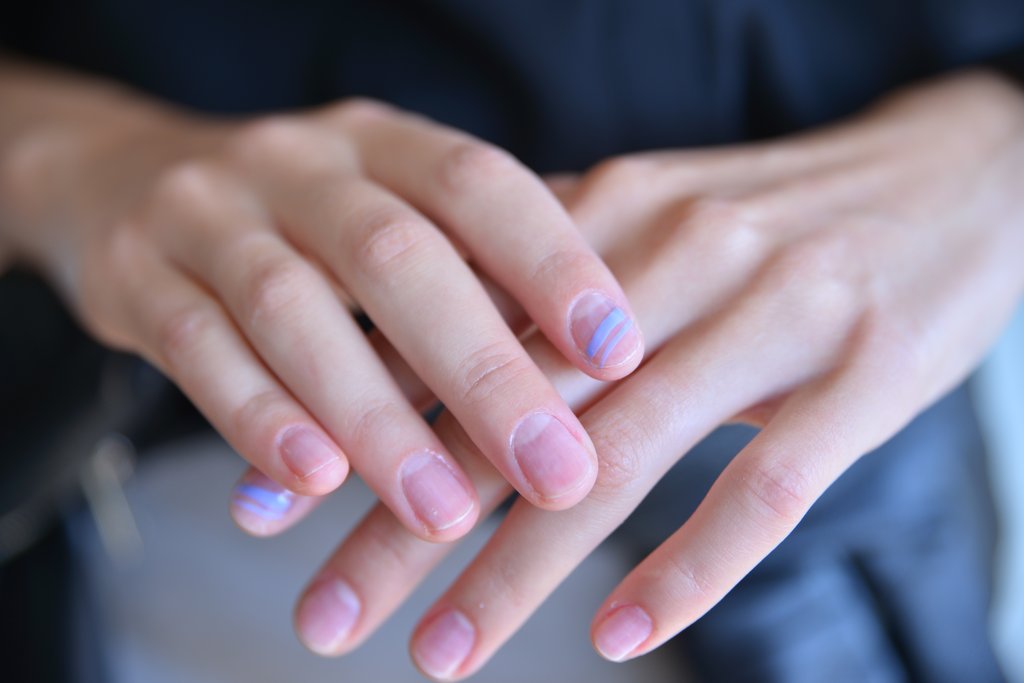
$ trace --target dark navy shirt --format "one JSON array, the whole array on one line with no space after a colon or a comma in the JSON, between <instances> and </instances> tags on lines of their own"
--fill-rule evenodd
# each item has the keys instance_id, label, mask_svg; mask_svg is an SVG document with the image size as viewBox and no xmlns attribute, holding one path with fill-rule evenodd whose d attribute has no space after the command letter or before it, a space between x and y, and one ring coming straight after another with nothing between
<instances>
[{"instance_id":1,"label":"dark navy shirt","mask_svg":"<svg viewBox=\"0 0 1024 683\"><path fill-rule=\"evenodd\" d=\"M714 144L780 134L820 124L856 110L899 84L1024 48L1024 0L146 0L35 0L0 16L0 43L33 56L105 73L164 98L207 111L258 112L316 104L355 94L377 97L432 116L507 147L539 171L581 169L607 156L641 149Z\"/></svg>"}]
</instances>

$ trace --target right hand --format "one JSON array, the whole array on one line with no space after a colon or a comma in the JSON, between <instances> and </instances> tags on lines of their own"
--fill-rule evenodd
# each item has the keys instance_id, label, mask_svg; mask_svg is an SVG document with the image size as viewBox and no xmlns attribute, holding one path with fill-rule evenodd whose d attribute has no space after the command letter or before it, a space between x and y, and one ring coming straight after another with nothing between
<instances>
[{"instance_id":1,"label":"right hand","mask_svg":"<svg viewBox=\"0 0 1024 683\"><path fill-rule=\"evenodd\" d=\"M144 122L94 122L72 142L44 127L16 143L3 160L0 206L13 226L15 254L48 272L88 329L105 343L142 354L175 381L235 449L267 476L254 475L239 488L235 507L248 511L247 530L273 529L296 494L322 495L339 486L351 465L411 532L430 540L451 540L473 528L480 505L467 475L404 395L351 315L363 310L416 375L458 420L476 446L524 497L547 509L567 508L583 498L596 480L597 462L593 446L579 421L523 349L464 257L507 292L569 361L598 380L622 378L641 362L642 341L621 288L543 183L508 154L469 136L381 104L351 100L310 112L238 122L211 121L178 114L146 117Z\"/></svg>"}]
</instances>

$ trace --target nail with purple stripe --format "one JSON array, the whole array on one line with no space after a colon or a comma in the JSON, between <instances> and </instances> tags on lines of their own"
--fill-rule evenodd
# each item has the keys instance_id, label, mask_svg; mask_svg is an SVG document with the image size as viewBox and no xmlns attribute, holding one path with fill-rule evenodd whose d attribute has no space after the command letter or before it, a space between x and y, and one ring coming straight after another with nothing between
<instances>
[{"instance_id":1,"label":"nail with purple stripe","mask_svg":"<svg viewBox=\"0 0 1024 683\"><path fill-rule=\"evenodd\" d=\"M571 331L578 348L592 366L599 369L616 367L625 364L638 352L641 346L641 339L633 319L611 299L599 292L588 292L579 298L573 306L571 314Z\"/></svg>"},{"instance_id":2,"label":"nail with purple stripe","mask_svg":"<svg viewBox=\"0 0 1024 683\"><path fill-rule=\"evenodd\" d=\"M259 472L252 470L236 484L231 500L233 511L237 518L240 513L247 516L254 515L262 521L275 522L283 519L292 508L296 499L295 494Z\"/></svg>"}]
</instances>

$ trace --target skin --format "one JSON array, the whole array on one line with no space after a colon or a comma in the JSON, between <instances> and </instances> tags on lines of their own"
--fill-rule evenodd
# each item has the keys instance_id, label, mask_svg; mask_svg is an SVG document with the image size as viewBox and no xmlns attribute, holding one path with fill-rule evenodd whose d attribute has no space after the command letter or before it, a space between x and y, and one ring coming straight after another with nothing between
<instances>
[{"instance_id":1,"label":"skin","mask_svg":"<svg viewBox=\"0 0 1024 683\"><path fill-rule=\"evenodd\" d=\"M601 468L594 488L583 503L555 515L518 500L485 548L426 614L411 638L411 656L425 674L438 680L459 680L479 670L572 570L629 515L658 480L686 451L721 424L740 420L763 428L723 472L691 518L625 577L598 609L590 629L596 648L607 658L620 661L650 652L698 619L789 534L820 494L858 458L879 445L969 374L996 338L1024 292L1024 184L1024 97L1017 88L993 74L977 71L957 74L898 93L848 122L791 139L705 151L667 151L609 160L578 179L562 178L554 183L570 214L620 279L645 330L651 355L633 376L612 386L587 379L538 334L525 338L526 349L576 411L595 443ZM447 546L424 543L403 529L386 508L377 506L332 555L299 601L295 623L303 641L318 653L341 654L360 645L447 553ZM444 415L435 430L472 478L485 511L491 511L511 492L454 419ZM427 402L430 392L410 384L410 395ZM277 531L302 518L307 506L282 521Z\"/></svg>"},{"instance_id":2,"label":"skin","mask_svg":"<svg viewBox=\"0 0 1024 683\"><path fill-rule=\"evenodd\" d=\"M596 453L580 422L516 339L466 258L529 317L573 367L602 380L622 378L640 363L643 342L636 327L601 357L585 351L604 316L633 317L616 280L542 181L507 153L470 136L379 103L352 99L309 111L238 120L214 119L170 108L105 82L0 59L0 262L20 262L41 271L58 288L86 328L108 345L142 354L177 383L225 438L264 475L239 487L236 507L272 526L296 494L321 495L336 489L352 465L414 535L433 540L452 540L473 527L480 503L464 471L409 401L353 317L365 311L413 379L443 400L481 450L526 498L548 509L563 509L581 500L596 479Z\"/></svg>"}]
</instances>

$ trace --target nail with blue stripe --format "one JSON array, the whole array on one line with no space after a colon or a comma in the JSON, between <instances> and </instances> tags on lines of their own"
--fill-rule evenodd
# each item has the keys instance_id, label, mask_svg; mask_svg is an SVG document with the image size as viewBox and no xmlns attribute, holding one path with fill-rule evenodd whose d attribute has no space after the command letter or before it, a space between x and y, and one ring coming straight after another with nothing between
<instances>
[{"instance_id":1,"label":"nail with blue stripe","mask_svg":"<svg viewBox=\"0 0 1024 683\"><path fill-rule=\"evenodd\" d=\"M296 499L295 494L259 472L252 470L236 484L231 500L236 515L240 513L254 515L264 521L275 522L283 519L292 508Z\"/></svg>"},{"instance_id":2,"label":"nail with blue stripe","mask_svg":"<svg viewBox=\"0 0 1024 683\"><path fill-rule=\"evenodd\" d=\"M573 307L571 315L571 328L573 337L580 351L592 366L599 369L612 368L625 364L641 349L641 338L634 322L628 313L607 296L599 292L588 292L577 300Z\"/></svg>"}]
</instances>

